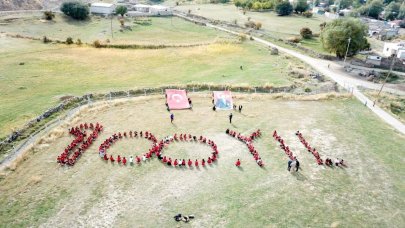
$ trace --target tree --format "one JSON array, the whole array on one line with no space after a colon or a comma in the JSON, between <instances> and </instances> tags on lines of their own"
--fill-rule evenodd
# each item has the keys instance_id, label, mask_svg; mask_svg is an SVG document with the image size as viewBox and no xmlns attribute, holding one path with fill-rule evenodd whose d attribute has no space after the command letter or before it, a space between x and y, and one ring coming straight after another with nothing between
<instances>
[{"instance_id":1,"label":"tree","mask_svg":"<svg viewBox=\"0 0 405 228\"><path fill-rule=\"evenodd\" d=\"M309 5L308 5L306 0L299 0L294 2L294 11L297 13L302 13L306 11L309 7Z\"/></svg>"},{"instance_id":2,"label":"tree","mask_svg":"<svg viewBox=\"0 0 405 228\"><path fill-rule=\"evenodd\" d=\"M392 2L388 5L387 5L384 11L385 11L384 18L386 20L393 20L399 16L399 11L401 6L398 3Z\"/></svg>"},{"instance_id":3,"label":"tree","mask_svg":"<svg viewBox=\"0 0 405 228\"><path fill-rule=\"evenodd\" d=\"M344 9L350 7L353 3L353 1L351 0L341 0L337 2L335 2L339 5L339 9Z\"/></svg>"},{"instance_id":4,"label":"tree","mask_svg":"<svg viewBox=\"0 0 405 228\"><path fill-rule=\"evenodd\" d=\"M128 11L126 6L120 5L118 6L117 6L115 10L116 14L118 14L122 16L123 17L127 12Z\"/></svg>"},{"instance_id":5,"label":"tree","mask_svg":"<svg viewBox=\"0 0 405 228\"><path fill-rule=\"evenodd\" d=\"M51 11L45 11L44 14L46 20L53 20L54 17L55 19L55 14Z\"/></svg>"},{"instance_id":6,"label":"tree","mask_svg":"<svg viewBox=\"0 0 405 228\"><path fill-rule=\"evenodd\" d=\"M361 12L362 15L365 15L378 19L380 13L384 10L384 6L382 0L373 0L371 3L366 5L365 7L365 11L363 13Z\"/></svg>"},{"instance_id":7,"label":"tree","mask_svg":"<svg viewBox=\"0 0 405 228\"><path fill-rule=\"evenodd\" d=\"M355 55L358 51L366 49L368 44L366 37L367 31L367 26L357 19L351 18L345 18L343 19L338 19L326 24L326 25L321 34L321 41L324 48L329 51L336 54L337 57L342 58L345 56L346 51L350 37L350 44L348 52L348 56Z\"/></svg>"},{"instance_id":8,"label":"tree","mask_svg":"<svg viewBox=\"0 0 405 228\"><path fill-rule=\"evenodd\" d=\"M275 9L278 15L281 16L290 15L292 13L293 9L292 5L290 4L288 0L287 1L283 1L276 4Z\"/></svg>"},{"instance_id":9,"label":"tree","mask_svg":"<svg viewBox=\"0 0 405 228\"><path fill-rule=\"evenodd\" d=\"M308 39L312 38L312 31L309 29L311 28L305 27L300 30L300 35L301 35L303 39Z\"/></svg>"},{"instance_id":10,"label":"tree","mask_svg":"<svg viewBox=\"0 0 405 228\"><path fill-rule=\"evenodd\" d=\"M61 7L61 11L66 15L78 20L83 20L87 18L89 14L89 9L88 5L85 4L77 1L72 1L70 2L64 2Z\"/></svg>"},{"instance_id":11,"label":"tree","mask_svg":"<svg viewBox=\"0 0 405 228\"><path fill-rule=\"evenodd\" d=\"M405 3L404 1L401 5L399 12L399 14L397 18L400 19L405 19Z\"/></svg>"}]
</instances>

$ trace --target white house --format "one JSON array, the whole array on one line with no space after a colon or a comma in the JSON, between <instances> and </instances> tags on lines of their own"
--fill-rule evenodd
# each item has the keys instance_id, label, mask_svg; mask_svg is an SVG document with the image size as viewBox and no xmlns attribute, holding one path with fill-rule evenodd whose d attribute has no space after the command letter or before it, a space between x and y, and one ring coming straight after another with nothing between
<instances>
[{"instance_id":1,"label":"white house","mask_svg":"<svg viewBox=\"0 0 405 228\"><path fill-rule=\"evenodd\" d=\"M150 13L154 15L163 16L173 15L172 14L172 10L168 7L160 5L154 5L150 7Z\"/></svg>"},{"instance_id":2,"label":"white house","mask_svg":"<svg viewBox=\"0 0 405 228\"><path fill-rule=\"evenodd\" d=\"M151 5L137 4L133 6L132 10L127 13L127 15L132 17L143 16L168 16L173 14L171 9L168 7L160 5Z\"/></svg>"},{"instance_id":3,"label":"white house","mask_svg":"<svg viewBox=\"0 0 405 228\"><path fill-rule=\"evenodd\" d=\"M367 63L375 65L379 65L377 66L381 65L381 62L382 58L380 56L376 56L368 55L366 59L366 63Z\"/></svg>"},{"instance_id":4,"label":"white house","mask_svg":"<svg viewBox=\"0 0 405 228\"><path fill-rule=\"evenodd\" d=\"M398 43L384 43L383 55L387 57L394 55L398 58L401 59L405 59L405 42L400 42Z\"/></svg>"},{"instance_id":5,"label":"white house","mask_svg":"<svg viewBox=\"0 0 405 228\"><path fill-rule=\"evenodd\" d=\"M137 11L138 12L145 13L149 13L150 11L150 7L152 6L148 5L141 4L137 4L133 6L133 10Z\"/></svg>"},{"instance_id":6,"label":"white house","mask_svg":"<svg viewBox=\"0 0 405 228\"><path fill-rule=\"evenodd\" d=\"M106 3L92 3L90 7L90 13L95 14L100 14L109 15L113 13L115 9L115 5L114 4Z\"/></svg>"}]
</instances>

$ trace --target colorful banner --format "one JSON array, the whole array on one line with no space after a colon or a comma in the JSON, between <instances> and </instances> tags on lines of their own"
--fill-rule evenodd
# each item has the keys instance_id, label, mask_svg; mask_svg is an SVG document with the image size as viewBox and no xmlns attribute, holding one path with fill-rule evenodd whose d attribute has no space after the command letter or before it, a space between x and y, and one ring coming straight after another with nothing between
<instances>
[{"instance_id":1,"label":"colorful banner","mask_svg":"<svg viewBox=\"0 0 405 228\"><path fill-rule=\"evenodd\" d=\"M231 91L215 91L213 92L214 98L214 102L216 109L221 110L232 110L233 108L233 102L232 98Z\"/></svg>"},{"instance_id":2,"label":"colorful banner","mask_svg":"<svg viewBox=\"0 0 405 228\"><path fill-rule=\"evenodd\" d=\"M184 90L166 89L166 99L170 110L187 109L191 108L190 107L187 96L186 91Z\"/></svg>"}]
</instances>

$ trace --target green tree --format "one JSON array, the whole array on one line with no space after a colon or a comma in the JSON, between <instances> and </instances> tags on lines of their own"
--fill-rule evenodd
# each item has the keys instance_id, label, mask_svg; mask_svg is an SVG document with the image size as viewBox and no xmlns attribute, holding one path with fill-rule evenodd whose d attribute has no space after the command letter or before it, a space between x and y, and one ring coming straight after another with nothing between
<instances>
[{"instance_id":1,"label":"green tree","mask_svg":"<svg viewBox=\"0 0 405 228\"><path fill-rule=\"evenodd\" d=\"M401 5L399 12L399 14L397 18L400 19L405 19L405 3L404 1Z\"/></svg>"},{"instance_id":2,"label":"green tree","mask_svg":"<svg viewBox=\"0 0 405 228\"><path fill-rule=\"evenodd\" d=\"M341 1L337 1L336 4L339 5L339 9L344 9L350 7L353 3L353 1L351 0L339 0Z\"/></svg>"},{"instance_id":3,"label":"green tree","mask_svg":"<svg viewBox=\"0 0 405 228\"><path fill-rule=\"evenodd\" d=\"M378 19L379 14L384 10L384 6L382 0L373 0L370 4L366 5L366 10L367 10L365 15Z\"/></svg>"},{"instance_id":4,"label":"green tree","mask_svg":"<svg viewBox=\"0 0 405 228\"><path fill-rule=\"evenodd\" d=\"M366 37L367 31L368 30L367 26L357 19L351 18L345 18L343 19L338 19L326 24L326 25L321 34L321 41L324 48L329 51L336 54L337 57L342 58L345 56L346 51L350 37L350 45L348 51L348 56L351 56L355 54L359 51L367 48L368 44Z\"/></svg>"},{"instance_id":5,"label":"green tree","mask_svg":"<svg viewBox=\"0 0 405 228\"><path fill-rule=\"evenodd\" d=\"M392 2L387 6L385 8L384 19L387 20L393 20L399 16L400 7L401 7L398 3Z\"/></svg>"},{"instance_id":6,"label":"green tree","mask_svg":"<svg viewBox=\"0 0 405 228\"><path fill-rule=\"evenodd\" d=\"M118 14L122 16L123 17L127 12L128 11L126 6L120 5L118 6L117 6L115 10L116 14Z\"/></svg>"},{"instance_id":7,"label":"green tree","mask_svg":"<svg viewBox=\"0 0 405 228\"><path fill-rule=\"evenodd\" d=\"M294 2L294 7L293 7L295 12L298 13L302 13L306 11L309 7L309 5L308 5L306 0L299 0Z\"/></svg>"},{"instance_id":8,"label":"green tree","mask_svg":"<svg viewBox=\"0 0 405 228\"><path fill-rule=\"evenodd\" d=\"M278 15L281 16L290 15L292 13L293 9L293 8L289 1L287 0L285 1L283 1L276 4L275 9Z\"/></svg>"},{"instance_id":9,"label":"green tree","mask_svg":"<svg viewBox=\"0 0 405 228\"><path fill-rule=\"evenodd\" d=\"M89 14L89 9L88 5L85 4L77 1L71 1L69 2L64 2L61 7L61 11L66 15L78 20L83 20L87 18Z\"/></svg>"}]
</instances>

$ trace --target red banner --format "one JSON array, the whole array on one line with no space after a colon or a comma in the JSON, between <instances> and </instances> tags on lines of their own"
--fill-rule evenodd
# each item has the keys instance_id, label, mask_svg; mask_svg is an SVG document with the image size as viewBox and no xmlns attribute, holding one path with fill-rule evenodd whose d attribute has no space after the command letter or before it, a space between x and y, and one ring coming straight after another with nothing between
<instances>
[{"instance_id":1,"label":"red banner","mask_svg":"<svg viewBox=\"0 0 405 228\"><path fill-rule=\"evenodd\" d=\"M183 109L189 109L190 107L186 92L185 90L181 90L167 89L166 92L166 99L170 110Z\"/></svg>"}]
</instances>

